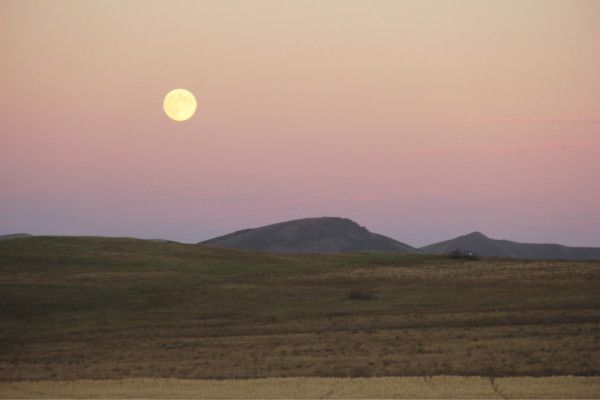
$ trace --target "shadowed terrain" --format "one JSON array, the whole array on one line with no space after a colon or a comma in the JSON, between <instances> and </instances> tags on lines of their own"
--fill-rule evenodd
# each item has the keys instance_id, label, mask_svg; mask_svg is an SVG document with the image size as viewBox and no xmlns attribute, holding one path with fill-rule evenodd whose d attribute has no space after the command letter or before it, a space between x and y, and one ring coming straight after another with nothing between
<instances>
[{"instance_id":1,"label":"shadowed terrain","mask_svg":"<svg viewBox=\"0 0 600 400\"><path fill-rule=\"evenodd\" d=\"M418 249L385 236L369 232L367 229L348 219L333 217L323 217L319 218L308 218L283 222L258 228L245 229L199 243L235 249L288 253L334 253L363 251L419 253L432 254L448 254L457 250L470 251L479 256L522 259L573 260L600 260L600 248L588 247L571 247L558 244L530 243L522 243L506 240L491 239L478 231L452 239L422 247Z\"/></svg>"},{"instance_id":2,"label":"shadowed terrain","mask_svg":"<svg viewBox=\"0 0 600 400\"><path fill-rule=\"evenodd\" d=\"M22 233L13 233L15 234L0 235L0 240L6 240L20 238L26 237L30 237L31 236L30 234Z\"/></svg>"},{"instance_id":3,"label":"shadowed terrain","mask_svg":"<svg viewBox=\"0 0 600 400\"><path fill-rule=\"evenodd\" d=\"M574 260L600 260L600 248L588 247L571 247L558 244L526 243L522 243L506 240L502 240L492 239L479 232L474 232L453 239L428 245L419 249L420 252L431 254L448 254L455 250L470 251L480 256L495 257L507 257L519 259L551 259Z\"/></svg>"},{"instance_id":4,"label":"shadowed terrain","mask_svg":"<svg viewBox=\"0 0 600 400\"><path fill-rule=\"evenodd\" d=\"M136 378L244 378L302 376L401 376L468 375L501 376L600 375L600 262L509 260L505 259L455 260L436 255L385 253L324 254L291 254L257 253L196 245L128 239L84 237L34 237L0 241L0 380L33 380Z\"/></svg>"},{"instance_id":5,"label":"shadowed terrain","mask_svg":"<svg viewBox=\"0 0 600 400\"><path fill-rule=\"evenodd\" d=\"M417 252L413 247L385 236L373 233L349 219L333 217L322 217L318 218L310 218L288 221L252 229L246 229L202 242L201 244L237 249L286 253L332 253L366 251L389 252Z\"/></svg>"}]
</instances>

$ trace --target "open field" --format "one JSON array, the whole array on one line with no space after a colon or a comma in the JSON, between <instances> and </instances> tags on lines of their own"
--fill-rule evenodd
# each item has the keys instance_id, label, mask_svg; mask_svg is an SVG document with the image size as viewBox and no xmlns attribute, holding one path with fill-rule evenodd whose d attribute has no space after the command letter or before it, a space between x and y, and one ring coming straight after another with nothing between
<instances>
[{"instance_id":1,"label":"open field","mask_svg":"<svg viewBox=\"0 0 600 400\"><path fill-rule=\"evenodd\" d=\"M339 378L271 378L244 380L192 380L170 379L137 379L94 381L47 381L4 383L0 382L0 398L196 398L211 398L216 399L239 398L302 398L307 399L330 398L450 398L522 399L527 398L597 398L600 391L600 377L543 377L539 378L525 377L498 378L494 379L479 377L434 376L429 378L417 377Z\"/></svg>"},{"instance_id":2,"label":"open field","mask_svg":"<svg viewBox=\"0 0 600 400\"><path fill-rule=\"evenodd\" d=\"M253 253L182 244L128 239L36 237L0 241L0 377L1 381L148 378L216 379L286 377L355 377L448 375L493 377L574 375L599 376L600 370L600 262L530 261L487 259L476 261L451 260L442 256L389 254L283 255Z\"/></svg>"}]
</instances>

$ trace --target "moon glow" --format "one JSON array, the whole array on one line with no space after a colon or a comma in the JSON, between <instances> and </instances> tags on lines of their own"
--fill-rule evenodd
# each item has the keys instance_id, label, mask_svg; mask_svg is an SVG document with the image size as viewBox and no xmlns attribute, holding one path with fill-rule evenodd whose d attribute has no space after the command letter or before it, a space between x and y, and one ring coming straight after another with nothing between
<instances>
[{"instance_id":1,"label":"moon glow","mask_svg":"<svg viewBox=\"0 0 600 400\"><path fill-rule=\"evenodd\" d=\"M163 103L163 108L166 115L173 120L181 122L190 119L194 114L197 107L197 103L193 94L189 91L184 89L179 88L171 91L165 96Z\"/></svg>"}]
</instances>

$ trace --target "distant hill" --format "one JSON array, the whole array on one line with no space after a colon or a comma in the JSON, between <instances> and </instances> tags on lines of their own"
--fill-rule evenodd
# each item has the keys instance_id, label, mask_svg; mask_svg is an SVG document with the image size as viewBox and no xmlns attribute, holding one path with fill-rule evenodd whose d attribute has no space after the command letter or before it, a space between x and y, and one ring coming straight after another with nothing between
<instances>
[{"instance_id":1,"label":"distant hill","mask_svg":"<svg viewBox=\"0 0 600 400\"><path fill-rule=\"evenodd\" d=\"M500 240L492 239L479 232L474 232L469 234L445 241L432 244L418 249L421 253L436 254L447 254L456 250L469 251L481 256L504 257L526 259L554 259L577 260L596 260L600 259L600 248L586 247L570 247L558 244L519 243L507 240Z\"/></svg>"},{"instance_id":2,"label":"distant hill","mask_svg":"<svg viewBox=\"0 0 600 400\"><path fill-rule=\"evenodd\" d=\"M238 249L287 253L329 253L366 251L381 252L417 252L413 247L382 235L371 232L349 219L333 217L322 217L293 220L251 229L245 229L199 243L205 245L210 245Z\"/></svg>"},{"instance_id":3,"label":"distant hill","mask_svg":"<svg viewBox=\"0 0 600 400\"><path fill-rule=\"evenodd\" d=\"M20 238L27 237L31 237L32 235L25 233L13 233L15 234L0 235L0 240L6 240Z\"/></svg>"}]
</instances>

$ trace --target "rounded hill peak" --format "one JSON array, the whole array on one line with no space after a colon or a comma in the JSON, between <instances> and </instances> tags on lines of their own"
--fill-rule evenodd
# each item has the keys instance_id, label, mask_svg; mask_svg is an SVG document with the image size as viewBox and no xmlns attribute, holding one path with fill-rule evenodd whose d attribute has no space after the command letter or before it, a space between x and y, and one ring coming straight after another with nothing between
<instances>
[{"instance_id":1,"label":"rounded hill peak","mask_svg":"<svg viewBox=\"0 0 600 400\"><path fill-rule=\"evenodd\" d=\"M201 243L210 245L251 250L295 253L328 253L366 251L397 252L413 252L414 248L385 236L373 233L350 219L337 217L317 217L292 220L242 231L209 240Z\"/></svg>"},{"instance_id":2,"label":"rounded hill peak","mask_svg":"<svg viewBox=\"0 0 600 400\"><path fill-rule=\"evenodd\" d=\"M472 232L463 236L465 238L486 238L487 240L487 236L482 233L479 231L475 231L473 232Z\"/></svg>"}]
</instances>

